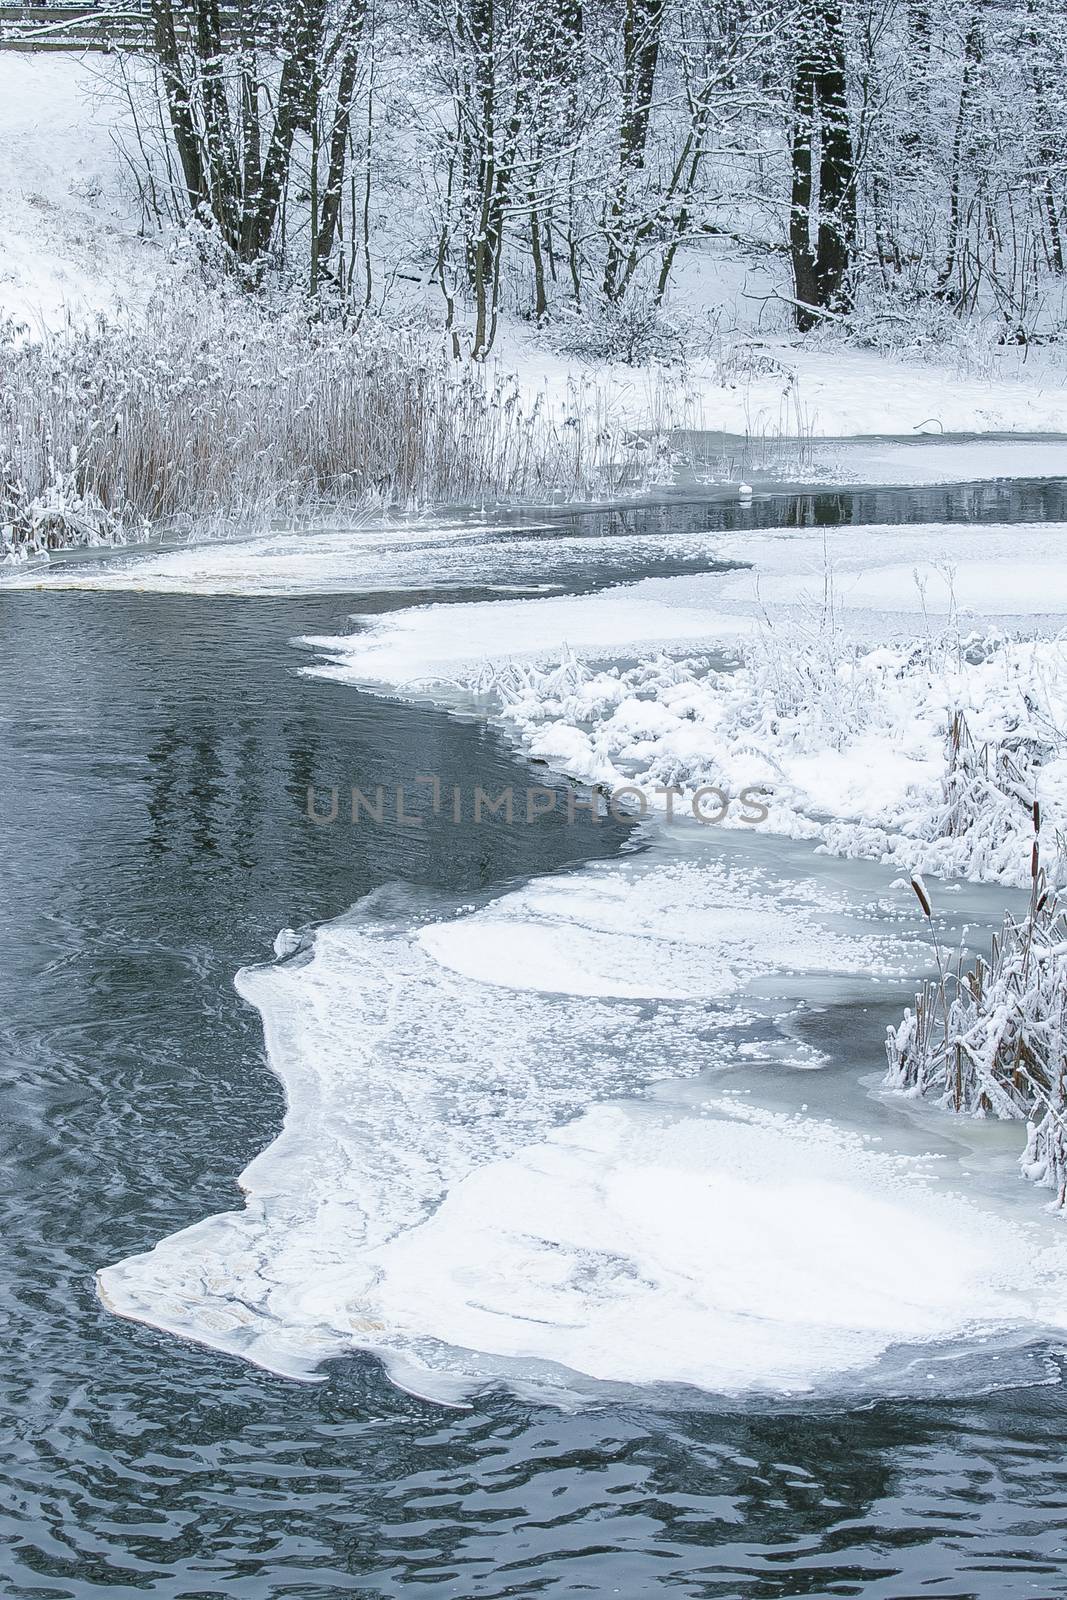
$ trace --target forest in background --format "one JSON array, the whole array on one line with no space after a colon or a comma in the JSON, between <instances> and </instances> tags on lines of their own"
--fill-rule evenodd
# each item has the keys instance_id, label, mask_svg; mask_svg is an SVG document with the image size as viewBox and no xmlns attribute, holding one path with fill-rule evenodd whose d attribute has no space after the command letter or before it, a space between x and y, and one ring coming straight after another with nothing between
<instances>
[{"instance_id":1,"label":"forest in background","mask_svg":"<svg viewBox=\"0 0 1067 1600\"><path fill-rule=\"evenodd\" d=\"M195 533L384 506L499 504L611 496L660 479L683 440L731 427L759 443L811 439L818 404L800 400L795 370L752 335L787 331L796 344L825 344L850 386L837 432L890 432L891 386L846 376L842 346L926 357L988 380L1004 360L1059 371L1057 343L1067 327L1064 262L1067 0L528 0L149 0L142 10L97 13L128 31L97 82L122 103L112 131L144 224L183 269L94 318L74 316L41 339L15 318L0 319L0 561L22 560L60 546L137 538L161 527ZM1057 408L1035 410L1035 386L998 398L974 391L960 411L937 381L912 406L907 426L1059 427ZM636 422L604 382L609 365L647 388ZM554 392L528 379L542 355L564 373ZM717 476L750 472L730 459Z\"/></svg>"},{"instance_id":2,"label":"forest in background","mask_svg":"<svg viewBox=\"0 0 1067 1600\"><path fill-rule=\"evenodd\" d=\"M131 159L148 214L192 228L210 260L252 288L279 284L346 318L384 310L440 319L459 354L486 355L504 314L528 320L579 356L637 361L670 356L678 333L664 307L682 260L712 239L773 268L769 291L800 331L842 320L857 339L891 348L919 326L950 339L954 322L981 317L1007 342L1057 337L1064 327L1067 88L1067 13L1059 0L454 0L150 0L151 77L126 76L138 128Z\"/></svg>"}]
</instances>

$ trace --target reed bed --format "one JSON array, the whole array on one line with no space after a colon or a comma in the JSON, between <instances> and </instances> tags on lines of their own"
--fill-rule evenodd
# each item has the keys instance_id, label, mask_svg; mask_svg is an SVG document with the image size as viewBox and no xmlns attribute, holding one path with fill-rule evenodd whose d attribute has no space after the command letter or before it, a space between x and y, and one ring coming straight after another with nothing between
<instances>
[{"instance_id":1,"label":"reed bed","mask_svg":"<svg viewBox=\"0 0 1067 1600\"><path fill-rule=\"evenodd\" d=\"M909 1094L928 1096L953 1112L1027 1122L1027 1141L1021 1164L1027 1177L1054 1190L1056 1207L1067 1210L1067 917L1040 864L1040 811L1035 803L1030 899L1025 917L1006 917L1001 933L993 939L988 961L981 957L965 972L961 958L953 971L939 958L938 977L925 984L899 1026L887 1030L888 1086ZM932 907L924 882L916 877L912 886L932 928Z\"/></svg>"},{"instance_id":2,"label":"reed bed","mask_svg":"<svg viewBox=\"0 0 1067 1600\"><path fill-rule=\"evenodd\" d=\"M9 556L65 545L127 539L159 527L242 525L281 515L299 517L379 505L413 508L431 505L540 502L617 494L639 476L649 448L613 426L596 397L575 392L570 403L551 410L539 399L525 405L514 383L475 364L458 362L414 334L309 321L297 311L271 317L242 297L195 298L188 294L158 301L140 315L61 333L36 342L0 341L0 536Z\"/></svg>"}]
</instances>

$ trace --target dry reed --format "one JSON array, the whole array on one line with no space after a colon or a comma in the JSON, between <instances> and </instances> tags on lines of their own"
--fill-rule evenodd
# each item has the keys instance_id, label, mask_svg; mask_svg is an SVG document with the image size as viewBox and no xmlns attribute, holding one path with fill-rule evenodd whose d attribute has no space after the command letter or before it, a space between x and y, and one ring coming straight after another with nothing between
<instances>
[{"instance_id":1,"label":"dry reed","mask_svg":"<svg viewBox=\"0 0 1067 1600\"><path fill-rule=\"evenodd\" d=\"M525 406L513 382L423 344L413 335L311 322L295 311L271 318L240 296L194 299L189 293L155 304L144 314L62 333L34 343L0 342L0 527L9 553L129 537L158 526L236 524L384 504L412 507L582 499L617 493L633 480L639 455L585 397L552 414L539 400Z\"/></svg>"},{"instance_id":2,"label":"dry reed","mask_svg":"<svg viewBox=\"0 0 1067 1600\"><path fill-rule=\"evenodd\" d=\"M1040 809L1035 801L1032 809L1031 892L1025 917L1006 917L1001 933L993 939L988 961L979 956L971 970L946 971L938 951L938 979L926 982L899 1026L887 1033L888 1085L904 1092L931 1096L952 1111L1028 1122L1028 1138L1022 1164L1026 1176L1053 1189L1058 1207L1067 1207L1067 916L1049 885L1040 862ZM929 920L929 900L913 879L913 887Z\"/></svg>"}]
</instances>

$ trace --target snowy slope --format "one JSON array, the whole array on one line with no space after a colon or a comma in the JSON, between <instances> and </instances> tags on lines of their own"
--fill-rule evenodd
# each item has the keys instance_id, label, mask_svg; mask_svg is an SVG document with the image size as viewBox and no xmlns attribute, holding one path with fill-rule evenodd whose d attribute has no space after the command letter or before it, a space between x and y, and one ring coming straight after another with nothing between
<instances>
[{"instance_id":1,"label":"snowy slope","mask_svg":"<svg viewBox=\"0 0 1067 1600\"><path fill-rule=\"evenodd\" d=\"M60 326L66 316L111 309L142 299L165 264L158 240L142 236L142 218L135 185L120 151L123 140L132 141L132 119L124 102L117 62L105 55L78 56L62 52L35 55L0 51L0 312L26 323L32 331Z\"/></svg>"}]
</instances>

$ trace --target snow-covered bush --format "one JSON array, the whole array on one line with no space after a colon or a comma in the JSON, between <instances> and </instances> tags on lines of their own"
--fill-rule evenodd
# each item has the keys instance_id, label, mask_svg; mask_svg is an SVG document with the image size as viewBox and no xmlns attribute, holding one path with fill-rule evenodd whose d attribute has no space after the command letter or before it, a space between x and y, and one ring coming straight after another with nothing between
<instances>
[{"instance_id":1,"label":"snow-covered bush","mask_svg":"<svg viewBox=\"0 0 1067 1600\"><path fill-rule=\"evenodd\" d=\"M655 363L667 366L683 366L687 358L685 332L680 322L670 315L649 296L633 290L620 302L592 297L580 307L560 311L546 330L546 340L557 352L591 362L614 362L634 367Z\"/></svg>"},{"instance_id":2,"label":"snow-covered bush","mask_svg":"<svg viewBox=\"0 0 1067 1600\"><path fill-rule=\"evenodd\" d=\"M740 340L722 349L717 362L720 383L730 386L756 379L776 378L781 380L784 388L791 388L796 380L796 369L790 367L758 341Z\"/></svg>"},{"instance_id":3,"label":"snow-covered bush","mask_svg":"<svg viewBox=\"0 0 1067 1600\"><path fill-rule=\"evenodd\" d=\"M125 536L119 519L79 480L76 457L65 471L51 464L45 487L31 497L11 462L0 464L0 560L17 561L58 548L118 542Z\"/></svg>"},{"instance_id":4,"label":"snow-covered bush","mask_svg":"<svg viewBox=\"0 0 1067 1600\"><path fill-rule=\"evenodd\" d=\"M1027 1122L1028 1134L1022 1165L1027 1177L1054 1189L1058 1207L1067 1207L1067 918L1039 865L1038 833L1035 828L1031 898L1025 918L1008 917L987 962L980 957L969 971L941 969L937 979L926 983L899 1026L887 1032L888 1086L906 1093L931 1097L953 1112ZM914 885L925 915L930 916L930 899L920 878Z\"/></svg>"},{"instance_id":5,"label":"snow-covered bush","mask_svg":"<svg viewBox=\"0 0 1067 1600\"><path fill-rule=\"evenodd\" d=\"M1021 327L1006 331L1004 319L998 314L961 316L951 304L935 297L884 294L873 297L868 294L857 308L817 334L818 342L829 351L846 350L858 346L889 355L947 366L962 378L989 380L1001 375L1005 343L1027 343L1036 330Z\"/></svg>"},{"instance_id":6,"label":"snow-covered bush","mask_svg":"<svg viewBox=\"0 0 1067 1600\"><path fill-rule=\"evenodd\" d=\"M0 520L9 549L126 536L148 525L243 521L384 503L405 505L588 496L616 491L627 481L636 460L605 417L577 404L565 415L523 403L513 383L478 364L451 360L439 343L378 325L353 330L339 321L312 320L299 308L272 314L236 291L197 295L187 289L151 305L145 313L0 348Z\"/></svg>"}]
</instances>

